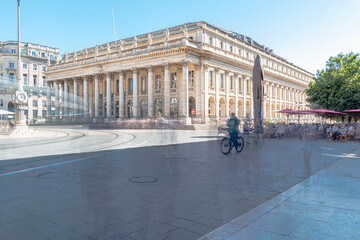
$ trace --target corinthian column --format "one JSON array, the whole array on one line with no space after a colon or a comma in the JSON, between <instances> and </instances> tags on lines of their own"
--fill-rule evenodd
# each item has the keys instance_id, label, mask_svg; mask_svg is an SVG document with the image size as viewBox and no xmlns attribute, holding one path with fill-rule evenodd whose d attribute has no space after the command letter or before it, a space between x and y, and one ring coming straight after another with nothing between
<instances>
[{"instance_id":1,"label":"corinthian column","mask_svg":"<svg viewBox=\"0 0 360 240\"><path fill-rule=\"evenodd\" d=\"M94 78L94 87L95 103L95 118L99 118L99 77L96 73L95 75Z\"/></svg>"},{"instance_id":2,"label":"corinthian column","mask_svg":"<svg viewBox=\"0 0 360 240\"><path fill-rule=\"evenodd\" d=\"M78 109L78 80L75 78L74 77L73 84L74 89L73 96L73 100L74 106L73 113L74 117L77 117Z\"/></svg>"},{"instance_id":3,"label":"corinthian column","mask_svg":"<svg viewBox=\"0 0 360 240\"><path fill-rule=\"evenodd\" d=\"M170 115L170 66L167 62L167 64L165 64L164 89L164 115L167 117L171 116Z\"/></svg>"},{"instance_id":4,"label":"corinthian column","mask_svg":"<svg viewBox=\"0 0 360 240\"><path fill-rule=\"evenodd\" d=\"M54 82L55 90L55 117L58 118L59 116L59 82L57 81Z\"/></svg>"},{"instance_id":5,"label":"corinthian column","mask_svg":"<svg viewBox=\"0 0 360 240\"><path fill-rule=\"evenodd\" d=\"M106 73L106 103L106 118L109 119L112 117L111 110L111 75L108 71L108 73Z\"/></svg>"},{"instance_id":6,"label":"corinthian column","mask_svg":"<svg viewBox=\"0 0 360 240\"><path fill-rule=\"evenodd\" d=\"M214 73L215 79L215 89L216 87L215 94L216 92L215 99L215 116L218 120L219 116L219 104L220 96L219 98L220 88L219 74L219 70L217 67L215 70L215 75Z\"/></svg>"},{"instance_id":7,"label":"corinthian column","mask_svg":"<svg viewBox=\"0 0 360 240\"><path fill-rule=\"evenodd\" d=\"M133 116L134 118L138 118L138 71L135 67L133 70Z\"/></svg>"},{"instance_id":8,"label":"corinthian column","mask_svg":"<svg viewBox=\"0 0 360 240\"><path fill-rule=\"evenodd\" d=\"M186 118L190 117L189 116L188 110L189 112L189 101L188 76L188 61L184 61L183 64L183 75L181 92L181 96L180 103L182 103L181 107L180 107L182 110L182 116Z\"/></svg>"},{"instance_id":9,"label":"corinthian column","mask_svg":"<svg viewBox=\"0 0 360 240\"><path fill-rule=\"evenodd\" d=\"M84 117L87 118L88 116L89 109L88 106L88 76L84 76L84 90L83 88L84 92Z\"/></svg>"},{"instance_id":10,"label":"corinthian column","mask_svg":"<svg viewBox=\"0 0 360 240\"><path fill-rule=\"evenodd\" d=\"M124 75L125 75L124 71L121 71L120 69L119 74L119 116L120 118L124 118L124 105L125 107L124 100Z\"/></svg>"},{"instance_id":11,"label":"corinthian column","mask_svg":"<svg viewBox=\"0 0 360 240\"><path fill-rule=\"evenodd\" d=\"M48 118L51 117L51 83L49 82L47 82L47 86L48 84L47 89L47 116Z\"/></svg>"},{"instance_id":12,"label":"corinthian column","mask_svg":"<svg viewBox=\"0 0 360 240\"><path fill-rule=\"evenodd\" d=\"M68 79L65 79L64 82L64 101L63 105L64 111L64 116L68 117L69 113L69 109L68 96Z\"/></svg>"},{"instance_id":13,"label":"corinthian column","mask_svg":"<svg viewBox=\"0 0 360 240\"><path fill-rule=\"evenodd\" d=\"M148 115L149 117L153 117L154 116L154 112L153 95L153 68L150 66L148 69Z\"/></svg>"}]
</instances>

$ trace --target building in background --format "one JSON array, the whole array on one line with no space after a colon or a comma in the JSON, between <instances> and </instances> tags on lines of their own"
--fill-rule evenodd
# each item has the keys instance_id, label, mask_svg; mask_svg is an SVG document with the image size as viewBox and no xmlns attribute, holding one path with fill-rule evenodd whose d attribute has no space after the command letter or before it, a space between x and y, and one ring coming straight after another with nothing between
<instances>
[{"instance_id":1,"label":"building in background","mask_svg":"<svg viewBox=\"0 0 360 240\"><path fill-rule=\"evenodd\" d=\"M47 86L45 72L50 65L58 63L59 53L59 49L30 43L21 42L22 71L24 82L24 88L28 93L29 98L25 110L25 114L29 122L44 119L50 115L51 108L47 106L50 101L48 100L47 96L44 92ZM17 41L7 41L3 42L0 42L0 81L2 91L0 94L0 109L6 109L14 112L14 105L11 98L11 89L16 87L16 73L18 48Z\"/></svg>"},{"instance_id":2,"label":"building in background","mask_svg":"<svg viewBox=\"0 0 360 240\"><path fill-rule=\"evenodd\" d=\"M206 123L228 118L231 112L244 119L253 117L252 84L252 70L256 55L260 54L263 60L265 75L265 102L263 111L265 119L275 121L286 117L273 111L286 108L298 110L309 109L306 103L305 90L314 75L277 55L270 49L243 35L222 29L202 21L177 26L128 38L63 55L61 62L49 68L46 73L47 81L54 83L56 89L64 89L64 94L58 101L59 108L55 115L62 114L65 118L78 114L89 115L98 122L104 119L143 119L161 115L167 118L184 119L188 123Z\"/></svg>"}]
</instances>

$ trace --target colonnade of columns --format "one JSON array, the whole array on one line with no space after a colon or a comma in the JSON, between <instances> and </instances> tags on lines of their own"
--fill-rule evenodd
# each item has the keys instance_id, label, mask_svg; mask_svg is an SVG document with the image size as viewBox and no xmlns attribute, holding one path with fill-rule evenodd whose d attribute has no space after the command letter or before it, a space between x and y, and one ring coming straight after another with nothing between
<instances>
[{"instance_id":1,"label":"colonnade of columns","mask_svg":"<svg viewBox=\"0 0 360 240\"><path fill-rule=\"evenodd\" d=\"M171 100L172 96L179 98L178 117L189 119L189 98L193 97L196 102L196 118L208 119L212 117L216 118L227 117L233 110L238 117L253 117L252 84L252 76L202 64L195 65L196 69L195 79L194 90L189 90L189 61L184 61L176 64L182 77L178 83L175 93L171 87L171 64L167 63L160 65L125 69L114 71L86 75L78 77L54 80L55 96L55 116L59 117L61 112L62 117L78 117L99 119L103 117L110 118L114 117L115 97L118 102L118 112L115 117L123 118L130 117L126 110L130 101L133 111L131 117L136 118L144 117L141 112L140 100L145 98L147 102L147 117L156 117L154 97L162 98L162 115L170 118ZM275 119L281 115L275 112L283 108L291 108L297 110L305 109L305 94L301 90L266 81L264 86L266 94L262 108L264 119ZM155 89L154 69L161 70L161 89ZM146 95L139 80L139 70L146 73ZM213 72L213 84L209 83L210 79L209 75L210 67ZM214 98L215 107L210 105L210 98ZM105 105L104 114L99 110ZM222 74L223 83L221 83L220 74ZM59 96L60 89L64 92ZM130 78L132 85L130 89ZM52 106L50 101L48 107ZM105 95L104 99L101 94Z\"/></svg>"},{"instance_id":2,"label":"colonnade of columns","mask_svg":"<svg viewBox=\"0 0 360 240\"><path fill-rule=\"evenodd\" d=\"M139 72L140 68L131 68L116 71L87 75L71 78L54 80L55 98L55 117L59 117L62 111L62 117L74 117L79 116L87 118L92 117L98 119L102 117L100 111L102 107L101 101L100 92L105 93L105 108L106 118L112 118L114 112L112 108L114 99L112 94L118 93L119 109L119 118L125 118L126 114L127 101L132 100L132 106L133 110L132 118L139 118L140 110L139 101L140 97L139 80ZM163 101L163 110L162 115L166 117L170 117L170 101L171 97L170 78L170 63L159 66L148 66L145 68L147 72L147 92L148 112L147 117L155 117L154 106L154 67L161 68L164 73L163 80L161 88ZM182 79L177 85L179 86L176 94L179 99L179 117L184 118L189 118L189 80L188 76L189 66L189 61L183 61L180 65L182 69ZM63 98L62 104L60 104L59 91L60 85L63 90L62 94ZM82 101L80 102L79 86L82 82ZM132 79L132 90L129 89L129 82L125 82L130 78ZM118 83L113 90L112 88L114 85L112 81L117 81L116 76L118 76ZM89 94L93 97L93 108L90 104ZM89 83L93 88L93 93L89 93ZM103 85L105 89L100 89L100 84L104 81ZM90 109L94 110L90 117Z\"/></svg>"}]
</instances>

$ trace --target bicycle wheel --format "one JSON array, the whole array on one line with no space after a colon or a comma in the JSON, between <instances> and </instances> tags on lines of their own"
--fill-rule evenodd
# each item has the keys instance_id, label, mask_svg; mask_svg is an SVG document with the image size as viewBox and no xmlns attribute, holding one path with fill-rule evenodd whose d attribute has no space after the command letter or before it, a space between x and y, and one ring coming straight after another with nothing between
<instances>
[{"instance_id":1,"label":"bicycle wheel","mask_svg":"<svg viewBox=\"0 0 360 240\"><path fill-rule=\"evenodd\" d=\"M237 144L236 149L237 153L239 153L243 150L244 146L244 140L240 135L237 140L238 140L238 146Z\"/></svg>"},{"instance_id":2,"label":"bicycle wheel","mask_svg":"<svg viewBox=\"0 0 360 240\"><path fill-rule=\"evenodd\" d=\"M223 140L221 142L221 152L225 155L229 154L231 150L231 142L229 138L223 138Z\"/></svg>"}]
</instances>

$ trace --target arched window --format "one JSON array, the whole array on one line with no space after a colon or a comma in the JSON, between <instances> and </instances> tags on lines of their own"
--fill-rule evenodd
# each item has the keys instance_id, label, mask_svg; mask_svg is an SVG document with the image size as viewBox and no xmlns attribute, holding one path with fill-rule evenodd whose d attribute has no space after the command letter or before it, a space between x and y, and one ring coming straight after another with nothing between
<instances>
[{"instance_id":1,"label":"arched window","mask_svg":"<svg viewBox=\"0 0 360 240\"><path fill-rule=\"evenodd\" d=\"M157 116L162 115L163 111L163 103L161 99L159 98L157 98L154 103L155 116Z\"/></svg>"},{"instance_id":2,"label":"arched window","mask_svg":"<svg viewBox=\"0 0 360 240\"><path fill-rule=\"evenodd\" d=\"M133 104L132 100L129 100L128 103L127 108L128 112L127 110L128 114L127 113L128 117L128 118L132 118L133 116Z\"/></svg>"},{"instance_id":3,"label":"arched window","mask_svg":"<svg viewBox=\"0 0 360 240\"><path fill-rule=\"evenodd\" d=\"M170 117L175 118L179 117L178 116L178 108L179 104L178 103L178 99L176 98L171 98L170 103Z\"/></svg>"}]
</instances>

